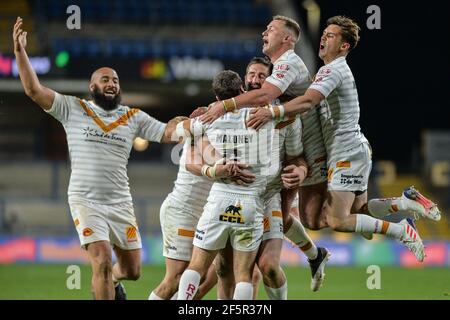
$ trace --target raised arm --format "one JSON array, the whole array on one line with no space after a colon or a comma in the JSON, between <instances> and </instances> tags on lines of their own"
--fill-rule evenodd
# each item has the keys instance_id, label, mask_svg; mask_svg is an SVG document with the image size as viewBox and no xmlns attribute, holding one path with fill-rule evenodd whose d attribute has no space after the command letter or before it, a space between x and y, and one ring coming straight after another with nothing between
<instances>
[{"instance_id":1,"label":"raised arm","mask_svg":"<svg viewBox=\"0 0 450 320\"><path fill-rule=\"evenodd\" d=\"M231 111L245 107L256 106L260 106L268 104L282 94L282 91L276 86L267 81L265 81L260 89L251 90L233 98L221 101L214 102L208 110L207 112L200 116L200 120L205 123L210 123L222 116L226 112Z\"/></svg>"},{"instance_id":2,"label":"raised arm","mask_svg":"<svg viewBox=\"0 0 450 320\"><path fill-rule=\"evenodd\" d=\"M282 105L278 106L271 106L268 108L258 108L251 111L251 115L247 122L247 126L256 129L258 129L273 118L282 118L287 116L291 116L309 111L315 106L319 104L325 97L318 91L314 89L308 89L304 95L297 97Z\"/></svg>"},{"instance_id":3,"label":"raised arm","mask_svg":"<svg viewBox=\"0 0 450 320\"><path fill-rule=\"evenodd\" d=\"M26 37L28 33L22 29L23 19L18 17L14 26L13 32L14 50L18 69L21 81L26 94L28 96L42 108L46 110L50 109L53 103L55 95L54 91L40 84L39 80L30 63L26 50L27 41Z\"/></svg>"}]
</instances>

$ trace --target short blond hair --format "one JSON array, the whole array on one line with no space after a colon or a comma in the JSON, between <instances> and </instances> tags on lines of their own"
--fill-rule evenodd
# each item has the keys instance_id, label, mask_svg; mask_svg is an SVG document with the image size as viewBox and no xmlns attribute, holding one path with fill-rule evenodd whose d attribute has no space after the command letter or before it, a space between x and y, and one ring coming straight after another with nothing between
<instances>
[{"instance_id":1,"label":"short blond hair","mask_svg":"<svg viewBox=\"0 0 450 320\"><path fill-rule=\"evenodd\" d=\"M285 22L285 24L286 28L294 33L296 40L295 38L295 43L297 43L299 41L300 37L300 32L301 30L299 25L294 19L281 15L275 15L277 16L273 16L273 20L281 20Z\"/></svg>"}]
</instances>

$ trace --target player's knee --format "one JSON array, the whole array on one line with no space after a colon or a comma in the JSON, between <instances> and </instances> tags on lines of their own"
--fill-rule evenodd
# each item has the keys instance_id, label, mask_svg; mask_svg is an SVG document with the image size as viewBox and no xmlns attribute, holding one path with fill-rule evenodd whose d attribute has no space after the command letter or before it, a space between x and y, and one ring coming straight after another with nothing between
<instances>
[{"instance_id":1,"label":"player's knee","mask_svg":"<svg viewBox=\"0 0 450 320\"><path fill-rule=\"evenodd\" d=\"M130 280L135 281L139 279L141 274L141 272L140 267L132 267L127 269L126 276L127 280Z\"/></svg>"},{"instance_id":2,"label":"player's knee","mask_svg":"<svg viewBox=\"0 0 450 320\"><path fill-rule=\"evenodd\" d=\"M231 276L233 272L232 268L231 268L227 265L225 263L217 262L216 265L216 273L218 277L219 278L223 279Z\"/></svg>"},{"instance_id":3,"label":"player's knee","mask_svg":"<svg viewBox=\"0 0 450 320\"><path fill-rule=\"evenodd\" d=\"M279 264L277 260L269 257L262 257L258 262L258 266L260 270L264 277L264 278L275 279L276 279L278 271L279 271Z\"/></svg>"},{"instance_id":4,"label":"player's knee","mask_svg":"<svg viewBox=\"0 0 450 320\"><path fill-rule=\"evenodd\" d=\"M106 258L107 259L99 260L101 259L96 259L93 264L93 274L104 279L108 279L111 277L112 273L112 262L111 260Z\"/></svg>"},{"instance_id":5,"label":"player's knee","mask_svg":"<svg viewBox=\"0 0 450 320\"><path fill-rule=\"evenodd\" d=\"M304 213L300 213L299 215L300 221L304 227L309 229L312 230L317 230L319 229L319 225L313 218L309 216Z\"/></svg>"}]
</instances>

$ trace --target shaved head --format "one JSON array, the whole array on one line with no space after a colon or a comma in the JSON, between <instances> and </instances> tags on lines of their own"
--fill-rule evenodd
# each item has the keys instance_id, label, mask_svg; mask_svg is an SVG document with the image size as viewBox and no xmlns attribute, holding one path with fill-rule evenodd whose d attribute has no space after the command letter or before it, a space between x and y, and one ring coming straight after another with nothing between
<instances>
[{"instance_id":1,"label":"shaved head","mask_svg":"<svg viewBox=\"0 0 450 320\"><path fill-rule=\"evenodd\" d=\"M92 73L89 86L89 90L93 99L96 104L106 110L112 110L116 108L119 104L121 100L121 93L119 79L116 71L111 68L107 67L103 67L98 69Z\"/></svg>"},{"instance_id":2,"label":"shaved head","mask_svg":"<svg viewBox=\"0 0 450 320\"><path fill-rule=\"evenodd\" d=\"M95 82L96 78L102 77L104 75L118 78L117 72L113 69L108 67L101 67L93 72L91 76L91 82Z\"/></svg>"}]
</instances>

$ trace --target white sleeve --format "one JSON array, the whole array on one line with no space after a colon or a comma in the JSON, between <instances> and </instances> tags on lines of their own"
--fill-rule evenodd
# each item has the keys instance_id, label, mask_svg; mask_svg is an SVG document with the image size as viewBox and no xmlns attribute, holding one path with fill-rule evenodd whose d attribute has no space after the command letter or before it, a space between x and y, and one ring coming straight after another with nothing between
<instances>
[{"instance_id":1,"label":"white sleeve","mask_svg":"<svg viewBox=\"0 0 450 320\"><path fill-rule=\"evenodd\" d=\"M159 121L139 109L137 116L138 116L138 129L136 135L137 136L144 139L155 142L161 142L167 124Z\"/></svg>"},{"instance_id":2,"label":"white sleeve","mask_svg":"<svg viewBox=\"0 0 450 320\"><path fill-rule=\"evenodd\" d=\"M287 155L295 157L303 153L302 135L302 131L300 118L301 117L297 116L294 122L286 127L285 144L285 151Z\"/></svg>"},{"instance_id":3,"label":"white sleeve","mask_svg":"<svg viewBox=\"0 0 450 320\"><path fill-rule=\"evenodd\" d=\"M63 124L67 122L69 117L71 106L72 108L74 104L78 104L78 98L73 96L63 95L59 93L55 92L55 95L53 103L50 109L46 110L45 111Z\"/></svg>"},{"instance_id":4,"label":"white sleeve","mask_svg":"<svg viewBox=\"0 0 450 320\"><path fill-rule=\"evenodd\" d=\"M342 80L342 76L340 72L337 68L331 68L326 66L322 66L316 76L314 81L308 89L313 89L319 91L325 98L335 89L341 84Z\"/></svg>"},{"instance_id":5,"label":"white sleeve","mask_svg":"<svg viewBox=\"0 0 450 320\"><path fill-rule=\"evenodd\" d=\"M203 124L200 120L199 117L197 117L191 120L191 126L190 130L192 135L196 138L200 137L204 134L207 129L208 125L207 124Z\"/></svg>"},{"instance_id":6,"label":"white sleeve","mask_svg":"<svg viewBox=\"0 0 450 320\"><path fill-rule=\"evenodd\" d=\"M287 60L281 60L276 63L273 67L273 71L271 75L265 80L279 88L283 94L289 86L293 83L296 78L298 74L297 70L293 64Z\"/></svg>"}]
</instances>

